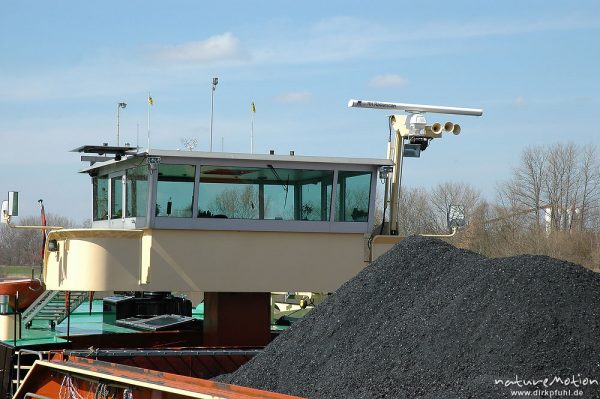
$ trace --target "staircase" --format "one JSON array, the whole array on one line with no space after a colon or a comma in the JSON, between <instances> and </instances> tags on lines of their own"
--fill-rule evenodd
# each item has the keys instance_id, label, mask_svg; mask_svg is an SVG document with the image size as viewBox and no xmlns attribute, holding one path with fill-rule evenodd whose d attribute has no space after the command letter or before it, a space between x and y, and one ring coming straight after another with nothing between
<instances>
[{"instance_id":1,"label":"staircase","mask_svg":"<svg viewBox=\"0 0 600 399\"><path fill-rule=\"evenodd\" d=\"M34 321L43 320L47 321L50 328L54 330L55 326L61 323L67 316L67 310L65 305L66 291L55 291L47 290L34 301L22 314L21 318L25 328L30 328ZM83 302L89 298L89 293L82 291L70 291L70 312L72 312Z\"/></svg>"}]
</instances>

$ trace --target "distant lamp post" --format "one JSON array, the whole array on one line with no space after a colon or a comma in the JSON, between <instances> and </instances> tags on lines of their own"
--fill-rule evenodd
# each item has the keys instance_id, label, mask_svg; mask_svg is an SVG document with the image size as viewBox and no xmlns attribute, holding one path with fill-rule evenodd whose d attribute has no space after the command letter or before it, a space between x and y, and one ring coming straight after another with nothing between
<instances>
[{"instance_id":1,"label":"distant lamp post","mask_svg":"<svg viewBox=\"0 0 600 399\"><path fill-rule=\"evenodd\" d=\"M210 152L212 152L213 134L213 123L214 103L214 93L216 89L216 87L218 83L218 77L214 77L212 80L211 102L211 108L210 129Z\"/></svg>"},{"instance_id":2,"label":"distant lamp post","mask_svg":"<svg viewBox=\"0 0 600 399\"><path fill-rule=\"evenodd\" d=\"M125 109L127 105L125 102L120 102L118 103L117 112L117 146L119 146L120 142L120 109Z\"/></svg>"}]
</instances>

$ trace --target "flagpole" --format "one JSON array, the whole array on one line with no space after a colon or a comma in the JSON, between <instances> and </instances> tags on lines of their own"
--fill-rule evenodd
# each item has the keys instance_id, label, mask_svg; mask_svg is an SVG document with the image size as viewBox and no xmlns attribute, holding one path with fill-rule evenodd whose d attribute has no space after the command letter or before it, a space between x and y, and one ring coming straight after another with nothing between
<instances>
[{"instance_id":1,"label":"flagpole","mask_svg":"<svg viewBox=\"0 0 600 399\"><path fill-rule=\"evenodd\" d=\"M151 99L150 92L148 92L148 96L147 103L148 101L147 108L148 106L147 113L147 147L148 153L150 150L150 109L152 100Z\"/></svg>"},{"instance_id":2,"label":"flagpole","mask_svg":"<svg viewBox=\"0 0 600 399\"><path fill-rule=\"evenodd\" d=\"M253 148L254 146L254 127L253 129L254 123L254 115L256 111L254 100L251 105L251 154L255 153L254 152Z\"/></svg>"},{"instance_id":3,"label":"flagpole","mask_svg":"<svg viewBox=\"0 0 600 399\"><path fill-rule=\"evenodd\" d=\"M42 263L41 261L40 278L43 276L43 271L45 252L45 246L47 238L47 231L44 229L42 229L42 238L41 257ZM38 202L40 206L41 210L41 226L47 226L45 211L42 199L39 199Z\"/></svg>"}]
</instances>

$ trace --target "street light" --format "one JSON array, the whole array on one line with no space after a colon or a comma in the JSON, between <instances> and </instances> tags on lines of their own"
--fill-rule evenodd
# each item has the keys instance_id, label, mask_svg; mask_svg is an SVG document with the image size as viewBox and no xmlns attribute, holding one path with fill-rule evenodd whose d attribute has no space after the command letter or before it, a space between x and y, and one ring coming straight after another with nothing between
<instances>
[{"instance_id":1,"label":"street light","mask_svg":"<svg viewBox=\"0 0 600 399\"><path fill-rule=\"evenodd\" d=\"M218 83L218 77L214 77L212 80L211 102L211 109L210 130L210 152L212 152L213 132L213 122L214 102L214 93L216 89L216 87Z\"/></svg>"},{"instance_id":2,"label":"street light","mask_svg":"<svg viewBox=\"0 0 600 399\"><path fill-rule=\"evenodd\" d=\"M120 138L119 140L120 130L120 109L125 109L127 105L125 102L120 102L118 103L117 112L117 146L119 146Z\"/></svg>"}]
</instances>

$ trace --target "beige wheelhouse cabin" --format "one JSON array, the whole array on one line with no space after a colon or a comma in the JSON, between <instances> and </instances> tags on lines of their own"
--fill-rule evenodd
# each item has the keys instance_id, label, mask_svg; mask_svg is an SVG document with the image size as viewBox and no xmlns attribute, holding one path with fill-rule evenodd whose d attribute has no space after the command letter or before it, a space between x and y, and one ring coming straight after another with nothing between
<instances>
[{"instance_id":1,"label":"beige wheelhouse cabin","mask_svg":"<svg viewBox=\"0 0 600 399\"><path fill-rule=\"evenodd\" d=\"M337 158L152 150L124 155L121 159L97 162L81 171L91 176L93 195L93 216L92 229L52 231L49 238L57 241L57 250L46 255L45 282L50 289L103 291L112 290L247 292L298 291L332 292L366 265L365 249L374 224L376 189L379 167L393 165L388 159Z\"/></svg>"}]
</instances>

